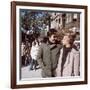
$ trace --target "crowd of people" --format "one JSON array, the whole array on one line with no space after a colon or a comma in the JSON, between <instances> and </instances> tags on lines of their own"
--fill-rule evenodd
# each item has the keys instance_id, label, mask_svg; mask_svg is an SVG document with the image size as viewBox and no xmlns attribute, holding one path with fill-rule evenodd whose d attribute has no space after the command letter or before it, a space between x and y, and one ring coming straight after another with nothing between
<instances>
[{"instance_id":1,"label":"crowd of people","mask_svg":"<svg viewBox=\"0 0 90 90\"><path fill-rule=\"evenodd\" d=\"M37 38L33 40L31 46L30 43L28 41L25 43L22 42L21 45L21 53L22 61L22 65L30 65L30 70L35 70L35 72L38 68L36 67L38 66L40 67L42 71L41 70L41 74L43 78L48 77L69 76L79 76L80 74L80 53L77 47L74 43L75 39L75 33L64 33L64 35L61 41L58 41L57 30L53 29L50 29L47 34L47 37L42 38L44 39Z\"/></svg>"}]
</instances>

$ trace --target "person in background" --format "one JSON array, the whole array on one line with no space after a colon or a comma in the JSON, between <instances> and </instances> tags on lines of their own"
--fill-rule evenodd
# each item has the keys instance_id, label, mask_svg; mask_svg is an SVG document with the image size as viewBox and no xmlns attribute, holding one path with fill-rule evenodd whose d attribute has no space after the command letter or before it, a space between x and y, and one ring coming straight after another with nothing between
<instances>
[{"instance_id":1,"label":"person in background","mask_svg":"<svg viewBox=\"0 0 90 90\"><path fill-rule=\"evenodd\" d=\"M25 66L29 65L31 60L30 51L30 44L28 40L27 39L25 43L24 54L25 59L24 62Z\"/></svg>"},{"instance_id":2,"label":"person in background","mask_svg":"<svg viewBox=\"0 0 90 90\"><path fill-rule=\"evenodd\" d=\"M22 65L23 67L25 64L25 49L24 51L25 47L25 43L23 41L21 44L21 53L22 63L21 61Z\"/></svg>"},{"instance_id":3,"label":"person in background","mask_svg":"<svg viewBox=\"0 0 90 90\"><path fill-rule=\"evenodd\" d=\"M73 33L66 33L63 38L62 41L63 47L60 51L60 54L58 64L56 71L57 77L61 77L72 76L79 76L80 74L80 69L79 71L80 63L80 52L75 48L74 47L73 42L74 44L75 36Z\"/></svg>"},{"instance_id":4,"label":"person in background","mask_svg":"<svg viewBox=\"0 0 90 90\"><path fill-rule=\"evenodd\" d=\"M35 69L36 71L37 67L36 69L37 65L37 53L39 48L39 44L38 40L34 40L32 43L31 52L30 52L32 60L31 59L31 63L30 66L31 64L30 69L31 70Z\"/></svg>"},{"instance_id":5,"label":"person in background","mask_svg":"<svg viewBox=\"0 0 90 90\"><path fill-rule=\"evenodd\" d=\"M57 44L57 30L53 29L50 29L48 33L47 32L48 37L48 41L46 38L43 44L42 42L41 45L40 44L39 49L37 57L38 64L40 65L42 71L41 72L43 78L50 77L55 77L56 76L56 72L55 71L57 67L57 63L59 58L60 45Z\"/></svg>"},{"instance_id":6,"label":"person in background","mask_svg":"<svg viewBox=\"0 0 90 90\"><path fill-rule=\"evenodd\" d=\"M40 38L39 39L39 45L41 45L43 43L47 43L48 39L48 37L44 36L46 37Z\"/></svg>"}]
</instances>

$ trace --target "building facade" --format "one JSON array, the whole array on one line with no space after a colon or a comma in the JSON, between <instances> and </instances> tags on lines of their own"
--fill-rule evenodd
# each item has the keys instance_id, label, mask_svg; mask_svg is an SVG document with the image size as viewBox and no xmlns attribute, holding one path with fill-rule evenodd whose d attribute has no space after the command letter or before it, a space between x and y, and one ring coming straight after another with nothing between
<instances>
[{"instance_id":1,"label":"building facade","mask_svg":"<svg viewBox=\"0 0 90 90\"><path fill-rule=\"evenodd\" d=\"M80 14L78 13L57 13L53 12L55 13L51 13L51 28L54 28L58 30L68 29L71 30L71 29L77 31L80 30ZM76 29L77 30L75 30L75 29Z\"/></svg>"}]
</instances>

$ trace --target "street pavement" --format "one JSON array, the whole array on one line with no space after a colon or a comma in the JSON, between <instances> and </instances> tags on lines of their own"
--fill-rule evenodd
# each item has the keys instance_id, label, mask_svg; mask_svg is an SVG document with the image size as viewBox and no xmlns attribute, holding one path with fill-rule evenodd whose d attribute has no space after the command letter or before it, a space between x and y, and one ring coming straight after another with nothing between
<instances>
[{"instance_id":1,"label":"street pavement","mask_svg":"<svg viewBox=\"0 0 90 90\"><path fill-rule=\"evenodd\" d=\"M41 78L41 69L40 68L35 71L36 70L30 70L30 66L24 66L26 67L22 67L21 70L21 77L22 79L25 78L23 79L28 78Z\"/></svg>"}]
</instances>

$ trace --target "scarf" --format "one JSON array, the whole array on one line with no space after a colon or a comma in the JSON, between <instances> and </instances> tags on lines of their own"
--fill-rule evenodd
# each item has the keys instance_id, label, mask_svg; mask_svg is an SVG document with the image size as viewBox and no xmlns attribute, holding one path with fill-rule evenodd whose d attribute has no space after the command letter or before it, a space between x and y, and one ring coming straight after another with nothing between
<instances>
[{"instance_id":1,"label":"scarf","mask_svg":"<svg viewBox=\"0 0 90 90\"><path fill-rule=\"evenodd\" d=\"M70 52L72 48L71 47L67 48L64 46L63 49L62 61L61 66L61 77L63 72L63 67L66 61L67 56L69 52Z\"/></svg>"}]
</instances>

